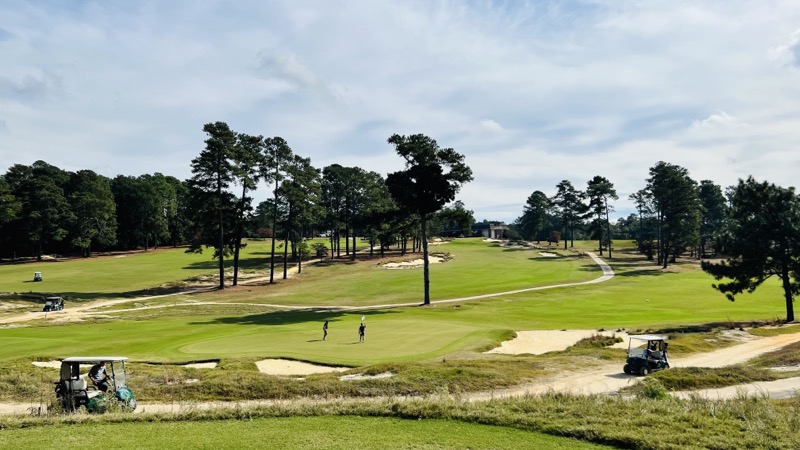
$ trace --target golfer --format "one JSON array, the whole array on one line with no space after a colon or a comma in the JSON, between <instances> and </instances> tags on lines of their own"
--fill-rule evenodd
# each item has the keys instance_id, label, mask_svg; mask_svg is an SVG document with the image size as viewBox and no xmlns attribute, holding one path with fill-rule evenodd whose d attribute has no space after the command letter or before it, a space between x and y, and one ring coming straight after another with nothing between
<instances>
[{"instance_id":1,"label":"golfer","mask_svg":"<svg viewBox=\"0 0 800 450\"><path fill-rule=\"evenodd\" d=\"M359 334L359 340L361 343L365 342L365 332L366 326L364 322L361 322L358 332Z\"/></svg>"},{"instance_id":2,"label":"golfer","mask_svg":"<svg viewBox=\"0 0 800 450\"><path fill-rule=\"evenodd\" d=\"M329 322L330 321L326 320L323 325L322 330L323 328L323 341L327 340Z\"/></svg>"}]
</instances>

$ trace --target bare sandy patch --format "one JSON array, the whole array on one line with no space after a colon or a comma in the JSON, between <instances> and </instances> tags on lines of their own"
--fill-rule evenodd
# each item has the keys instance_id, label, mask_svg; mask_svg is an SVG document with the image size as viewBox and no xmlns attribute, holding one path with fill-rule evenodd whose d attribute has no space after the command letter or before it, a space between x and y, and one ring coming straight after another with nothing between
<instances>
[{"instance_id":1,"label":"bare sandy patch","mask_svg":"<svg viewBox=\"0 0 800 450\"><path fill-rule=\"evenodd\" d=\"M557 257L558 255L554 253L548 252L539 252L540 255L544 257Z\"/></svg>"},{"instance_id":2,"label":"bare sandy patch","mask_svg":"<svg viewBox=\"0 0 800 450\"><path fill-rule=\"evenodd\" d=\"M342 381L346 381L369 380L390 378L394 376L394 374L390 372L385 372L380 374L375 375L357 374L343 375L338 378Z\"/></svg>"},{"instance_id":3,"label":"bare sandy patch","mask_svg":"<svg viewBox=\"0 0 800 450\"><path fill-rule=\"evenodd\" d=\"M256 362L259 371L266 374L287 376L296 375L307 375L321 373L341 372L349 370L351 368L326 366L297 361L282 359L266 359Z\"/></svg>"},{"instance_id":4,"label":"bare sandy patch","mask_svg":"<svg viewBox=\"0 0 800 450\"><path fill-rule=\"evenodd\" d=\"M219 362L203 362L201 363L196 363L184 364L183 367L199 369L213 369L217 367L218 363Z\"/></svg>"},{"instance_id":5,"label":"bare sandy patch","mask_svg":"<svg viewBox=\"0 0 800 450\"><path fill-rule=\"evenodd\" d=\"M39 361L35 361L31 364L38 367L49 368L60 369L61 365L61 361L54 360L52 361L44 361L46 362Z\"/></svg>"},{"instance_id":6,"label":"bare sandy patch","mask_svg":"<svg viewBox=\"0 0 800 450\"><path fill-rule=\"evenodd\" d=\"M624 332L585 330L530 330L528 331L517 331L517 337L509 341L502 342L501 346L488 351L487 353L508 354L528 354L539 355L550 352L557 351L562 351L575 344L582 339L596 335L613 336L615 335L623 339L622 343L615 344L612 348L628 348L628 335Z\"/></svg>"},{"instance_id":7,"label":"bare sandy patch","mask_svg":"<svg viewBox=\"0 0 800 450\"><path fill-rule=\"evenodd\" d=\"M416 268L421 267L425 264L423 259L414 259L416 260L407 261L396 263L389 263L383 264L382 268L391 270L396 269L401 269ZM444 258L437 256L429 255L429 263L432 264L442 263L444 260Z\"/></svg>"}]
</instances>

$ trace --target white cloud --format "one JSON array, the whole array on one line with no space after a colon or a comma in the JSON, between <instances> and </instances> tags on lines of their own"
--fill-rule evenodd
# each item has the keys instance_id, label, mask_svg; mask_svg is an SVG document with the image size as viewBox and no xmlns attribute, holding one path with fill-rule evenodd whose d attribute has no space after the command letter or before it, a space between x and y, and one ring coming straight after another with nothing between
<instances>
[{"instance_id":1,"label":"white cloud","mask_svg":"<svg viewBox=\"0 0 800 450\"><path fill-rule=\"evenodd\" d=\"M500 132L504 131L503 127L500 124L493 120L489 119L485 119L480 121L481 126L486 130L494 132Z\"/></svg>"},{"instance_id":2,"label":"white cloud","mask_svg":"<svg viewBox=\"0 0 800 450\"><path fill-rule=\"evenodd\" d=\"M481 218L511 220L521 213L525 199L536 189L550 194L563 178L582 188L593 175L607 176L621 194L642 188L649 168L660 159L685 166L697 180L707 178L725 186L750 173L785 186L796 183L792 169L800 166L792 151L800 140L797 72L783 66L798 67L800 7L792 0L776 0L769 9L745 0L715 3L677 2L587 2L583 3L410 1L368 0L303 4L289 0L223 2L174 1L46 3L19 2L0 10L0 50L5 64L0 69L0 117L6 124L0 144L0 171L13 164L43 160L69 170L92 168L107 175L161 172L183 178L189 177L189 162L203 148L202 124L221 119L240 132L285 137L294 150L321 166L336 162L386 173L403 167L386 140L391 133L425 133L464 154L476 177L458 196Z\"/></svg>"},{"instance_id":3,"label":"white cloud","mask_svg":"<svg viewBox=\"0 0 800 450\"><path fill-rule=\"evenodd\" d=\"M736 128L748 126L736 118L721 110L719 110L702 120L697 120L693 123L693 127L702 129L705 128Z\"/></svg>"},{"instance_id":4,"label":"white cloud","mask_svg":"<svg viewBox=\"0 0 800 450\"><path fill-rule=\"evenodd\" d=\"M796 30L787 42L770 49L768 55L781 66L788 67L800 68L800 30Z\"/></svg>"}]
</instances>

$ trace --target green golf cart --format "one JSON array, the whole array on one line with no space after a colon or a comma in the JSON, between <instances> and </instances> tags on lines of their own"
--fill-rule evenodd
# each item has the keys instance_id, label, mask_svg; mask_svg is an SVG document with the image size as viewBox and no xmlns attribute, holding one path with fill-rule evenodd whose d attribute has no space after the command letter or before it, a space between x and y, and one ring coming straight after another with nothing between
<instances>
[{"instance_id":1,"label":"green golf cart","mask_svg":"<svg viewBox=\"0 0 800 450\"><path fill-rule=\"evenodd\" d=\"M116 402L121 406L121 410L132 411L136 409L136 401L131 390L127 385L127 374L125 368L125 362L129 358L116 356L105 356L101 357L70 357L62 360L60 371L60 380L55 383L56 399L63 412L74 412L83 407L90 413L100 413L105 412L111 401ZM108 389L105 393L88 375L89 367L106 362L106 373L108 378L105 384Z\"/></svg>"}]
</instances>

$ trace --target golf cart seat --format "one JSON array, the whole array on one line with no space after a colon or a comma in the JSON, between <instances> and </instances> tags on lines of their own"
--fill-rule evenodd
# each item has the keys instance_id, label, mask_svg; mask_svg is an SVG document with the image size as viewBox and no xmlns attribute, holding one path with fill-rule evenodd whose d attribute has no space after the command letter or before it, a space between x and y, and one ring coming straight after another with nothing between
<instances>
[{"instance_id":1,"label":"golf cart seat","mask_svg":"<svg viewBox=\"0 0 800 450\"><path fill-rule=\"evenodd\" d=\"M70 380L68 381L70 389L73 391L82 391L87 390L87 381L82 378L78 378L80 379Z\"/></svg>"},{"instance_id":2,"label":"golf cart seat","mask_svg":"<svg viewBox=\"0 0 800 450\"><path fill-rule=\"evenodd\" d=\"M650 352L650 357L656 359L660 359L663 357L663 353L660 351L654 351Z\"/></svg>"}]
</instances>

